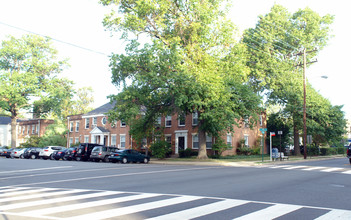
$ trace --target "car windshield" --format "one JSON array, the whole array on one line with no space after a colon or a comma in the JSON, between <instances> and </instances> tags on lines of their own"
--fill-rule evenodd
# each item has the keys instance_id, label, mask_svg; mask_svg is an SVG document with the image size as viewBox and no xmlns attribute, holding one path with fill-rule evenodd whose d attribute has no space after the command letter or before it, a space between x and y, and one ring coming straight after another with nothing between
<instances>
[{"instance_id":1,"label":"car windshield","mask_svg":"<svg viewBox=\"0 0 351 220\"><path fill-rule=\"evenodd\" d=\"M96 152L100 151L101 148L99 147L93 147L95 148L91 151Z\"/></svg>"}]
</instances>

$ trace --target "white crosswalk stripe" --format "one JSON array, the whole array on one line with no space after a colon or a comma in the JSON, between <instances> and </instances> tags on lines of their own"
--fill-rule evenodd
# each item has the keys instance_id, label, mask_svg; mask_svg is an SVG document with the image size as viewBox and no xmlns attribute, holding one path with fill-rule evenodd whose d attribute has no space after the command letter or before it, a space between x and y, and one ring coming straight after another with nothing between
<instances>
[{"instance_id":1,"label":"white crosswalk stripe","mask_svg":"<svg viewBox=\"0 0 351 220\"><path fill-rule=\"evenodd\" d=\"M14 187L8 188L0 189L2 200L0 204L0 215L7 216L11 216L15 219L13 216L28 217L39 219L68 220L85 219L111 219L123 216L131 219L136 215L145 219L154 220L191 219L209 215L220 216L221 212L230 212L232 208L237 209L253 203L264 205L263 209L258 208L248 213L244 213L234 219L269 219L278 218L304 208L304 206L266 202L195 196L166 194L148 193L143 193L116 191L106 191L52 188L30 188ZM317 220L336 219L342 220L347 219L351 219L351 211L347 210L332 209L321 207L309 207L307 208L312 209L324 210ZM28 200L23 201L13 198L28 198L24 196L14 196L11 189L16 189L21 191L25 194L37 195L35 200L28 202ZM181 209L176 209L172 212L172 206L182 205ZM167 209L167 212L163 212L159 213L156 209L160 210ZM144 216L142 212L151 212ZM80 199L86 199L79 202Z\"/></svg>"},{"instance_id":2,"label":"white crosswalk stripe","mask_svg":"<svg viewBox=\"0 0 351 220\"><path fill-rule=\"evenodd\" d=\"M298 165L300 166L290 165L267 165L269 166L264 166L272 169L276 169L293 170L312 171L325 172L329 172L345 174L351 174L351 170L346 168L334 167L328 167L312 166Z\"/></svg>"}]
</instances>

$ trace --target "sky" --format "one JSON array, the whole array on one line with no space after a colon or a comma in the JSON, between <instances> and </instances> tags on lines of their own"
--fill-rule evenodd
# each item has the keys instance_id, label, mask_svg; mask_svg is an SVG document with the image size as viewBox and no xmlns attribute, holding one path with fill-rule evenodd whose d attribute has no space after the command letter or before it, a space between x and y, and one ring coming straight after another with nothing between
<instances>
[{"instance_id":1,"label":"sky","mask_svg":"<svg viewBox=\"0 0 351 220\"><path fill-rule=\"evenodd\" d=\"M29 32L51 37L55 47L59 52L60 57L69 59L70 67L63 71L62 76L74 81L76 89L84 87L92 87L94 91L94 107L98 107L108 102L107 96L118 93L119 89L111 83L111 73L109 67L109 54L114 53L123 53L125 43L119 39L118 33L112 33L104 29L102 22L104 15L108 13L109 9L98 4L98 0L0 0L0 41L5 40L8 35L19 37ZM348 42L349 38L349 24L351 17L349 0L232 0L233 6L229 14L233 21L240 31L255 27L259 15L267 14L275 3L283 5L291 14L299 9L308 7L323 16L327 14L335 15L335 20L331 27L333 37L326 48L316 57L319 61L307 69L307 78L314 88L318 91L334 105L344 105L343 109L348 119L351 119L351 99L348 98L349 82L351 78L351 72L348 61L348 54L351 50L351 46ZM320 78L327 75L328 79Z\"/></svg>"}]
</instances>

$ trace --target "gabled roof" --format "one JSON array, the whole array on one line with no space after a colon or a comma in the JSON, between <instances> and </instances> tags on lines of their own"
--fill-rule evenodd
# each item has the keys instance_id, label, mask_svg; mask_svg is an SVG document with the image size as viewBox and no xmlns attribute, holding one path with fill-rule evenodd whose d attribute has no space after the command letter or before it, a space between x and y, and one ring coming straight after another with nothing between
<instances>
[{"instance_id":1,"label":"gabled roof","mask_svg":"<svg viewBox=\"0 0 351 220\"><path fill-rule=\"evenodd\" d=\"M10 117L6 117L2 116L1 118L0 116L0 124L3 125L11 124L11 118Z\"/></svg>"},{"instance_id":2,"label":"gabled roof","mask_svg":"<svg viewBox=\"0 0 351 220\"><path fill-rule=\"evenodd\" d=\"M108 103L107 103L87 113L83 115L83 117L95 115L102 115L107 114L112 108L113 110L113 108L115 104L110 102Z\"/></svg>"},{"instance_id":3,"label":"gabled roof","mask_svg":"<svg viewBox=\"0 0 351 220\"><path fill-rule=\"evenodd\" d=\"M98 134L109 133L110 131L102 127L96 127L89 133L94 134Z\"/></svg>"}]
</instances>

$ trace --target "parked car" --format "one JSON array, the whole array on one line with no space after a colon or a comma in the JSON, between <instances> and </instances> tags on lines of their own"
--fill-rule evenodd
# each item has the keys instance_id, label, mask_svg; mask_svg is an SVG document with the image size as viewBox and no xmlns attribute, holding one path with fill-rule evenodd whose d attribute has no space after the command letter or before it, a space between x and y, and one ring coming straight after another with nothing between
<instances>
[{"instance_id":1,"label":"parked car","mask_svg":"<svg viewBox=\"0 0 351 220\"><path fill-rule=\"evenodd\" d=\"M351 145L349 146L348 147L347 152L347 156L349 159L350 165L351 163Z\"/></svg>"},{"instance_id":2,"label":"parked car","mask_svg":"<svg viewBox=\"0 0 351 220\"><path fill-rule=\"evenodd\" d=\"M127 150L119 150L108 158L110 162L116 163L117 162L127 163L132 162L139 162L148 163L150 159L150 157L140 153L138 151L129 149L125 149Z\"/></svg>"},{"instance_id":3,"label":"parked car","mask_svg":"<svg viewBox=\"0 0 351 220\"><path fill-rule=\"evenodd\" d=\"M52 158L56 160L59 160L62 159L62 161L65 154L68 149L66 148L62 150L60 150L54 151L51 157Z\"/></svg>"},{"instance_id":4,"label":"parked car","mask_svg":"<svg viewBox=\"0 0 351 220\"><path fill-rule=\"evenodd\" d=\"M15 148L10 148L12 149L8 149L3 152L3 156L5 156L7 158L11 158L11 154L14 149Z\"/></svg>"},{"instance_id":5,"label":"parked car","mask_svg":"<svg viewBox=\"0 0 351 220\"><path fill-rule=\"evenodd\" d=\"M65 147L59 146L46 146L48 147L44 147L39 153L39 157L45 160L51 158L49 159L53 159L52 157L52 153L53 155L54 151L61 150L65 149Z\"/></svg>"},{"instance_id":6,"label":"parked car","mask_svg":"<svg viewBox=\"0 0 351 220\"><path fill-rule=\"evenodd\" d=\"M117 147L113 147L99 146L95 146L92 151L90 157L91 160L97 162L103 161L104 162L109 162L109 161L108 157L119 150Z\"/></svg>"},{"instance_id":7,"label":"parked car","mask_svg":"<svg viewBox=\"0 0 351 220\"><path fill-rule=\"evenodd\" d=\"M81 143L78 148L76 156L76 160L79 161L84 160L82 161L86 161L90 159L91 152L95 146L102 146L104 145L89 143Z\"/></svg>"},{"instance_id":8,"label":"parked car","mask_svg":"<svg viewBox=\"0 0 351 220\"><path fill-rule=\"evenodd\" d=\"M17 148L13 150L11 154L11 158L22 158L22 159L24 158L23 155L26 149L27 148Z\"/></svg>"},{"instance_id":9,"label":"parked car","mask_svg":"<svg viewBox=\"0 0 351 220\"><path fill-rule=\"evenodd\" d=\"M5 153L3 153L9 149L5 146L1 146L3 147L0 147L0 156L5 156Z\"/></svg>"},{"instance_id":10,"label":"parked car","mask_svg":"<svg viewBox=\"0 0 351 220\"><path fill-rule=\"evenodd\" d=\"M29 148L28 148L24 151L23 156L26 159L35 159L39 158L39 154L42 149L43 148L31 147Z\"/></svg>"},{"instance_id":11,"label":"parked car","mask_svg":"<svg viewBox=\"0 0 351 220\"><path fill-rule=\"evenodd\" d=\"M79 147L71 147L69 148L68 148L63 157L63 160L75 160L78 148Z\"/></svg>"}]
</instances>

